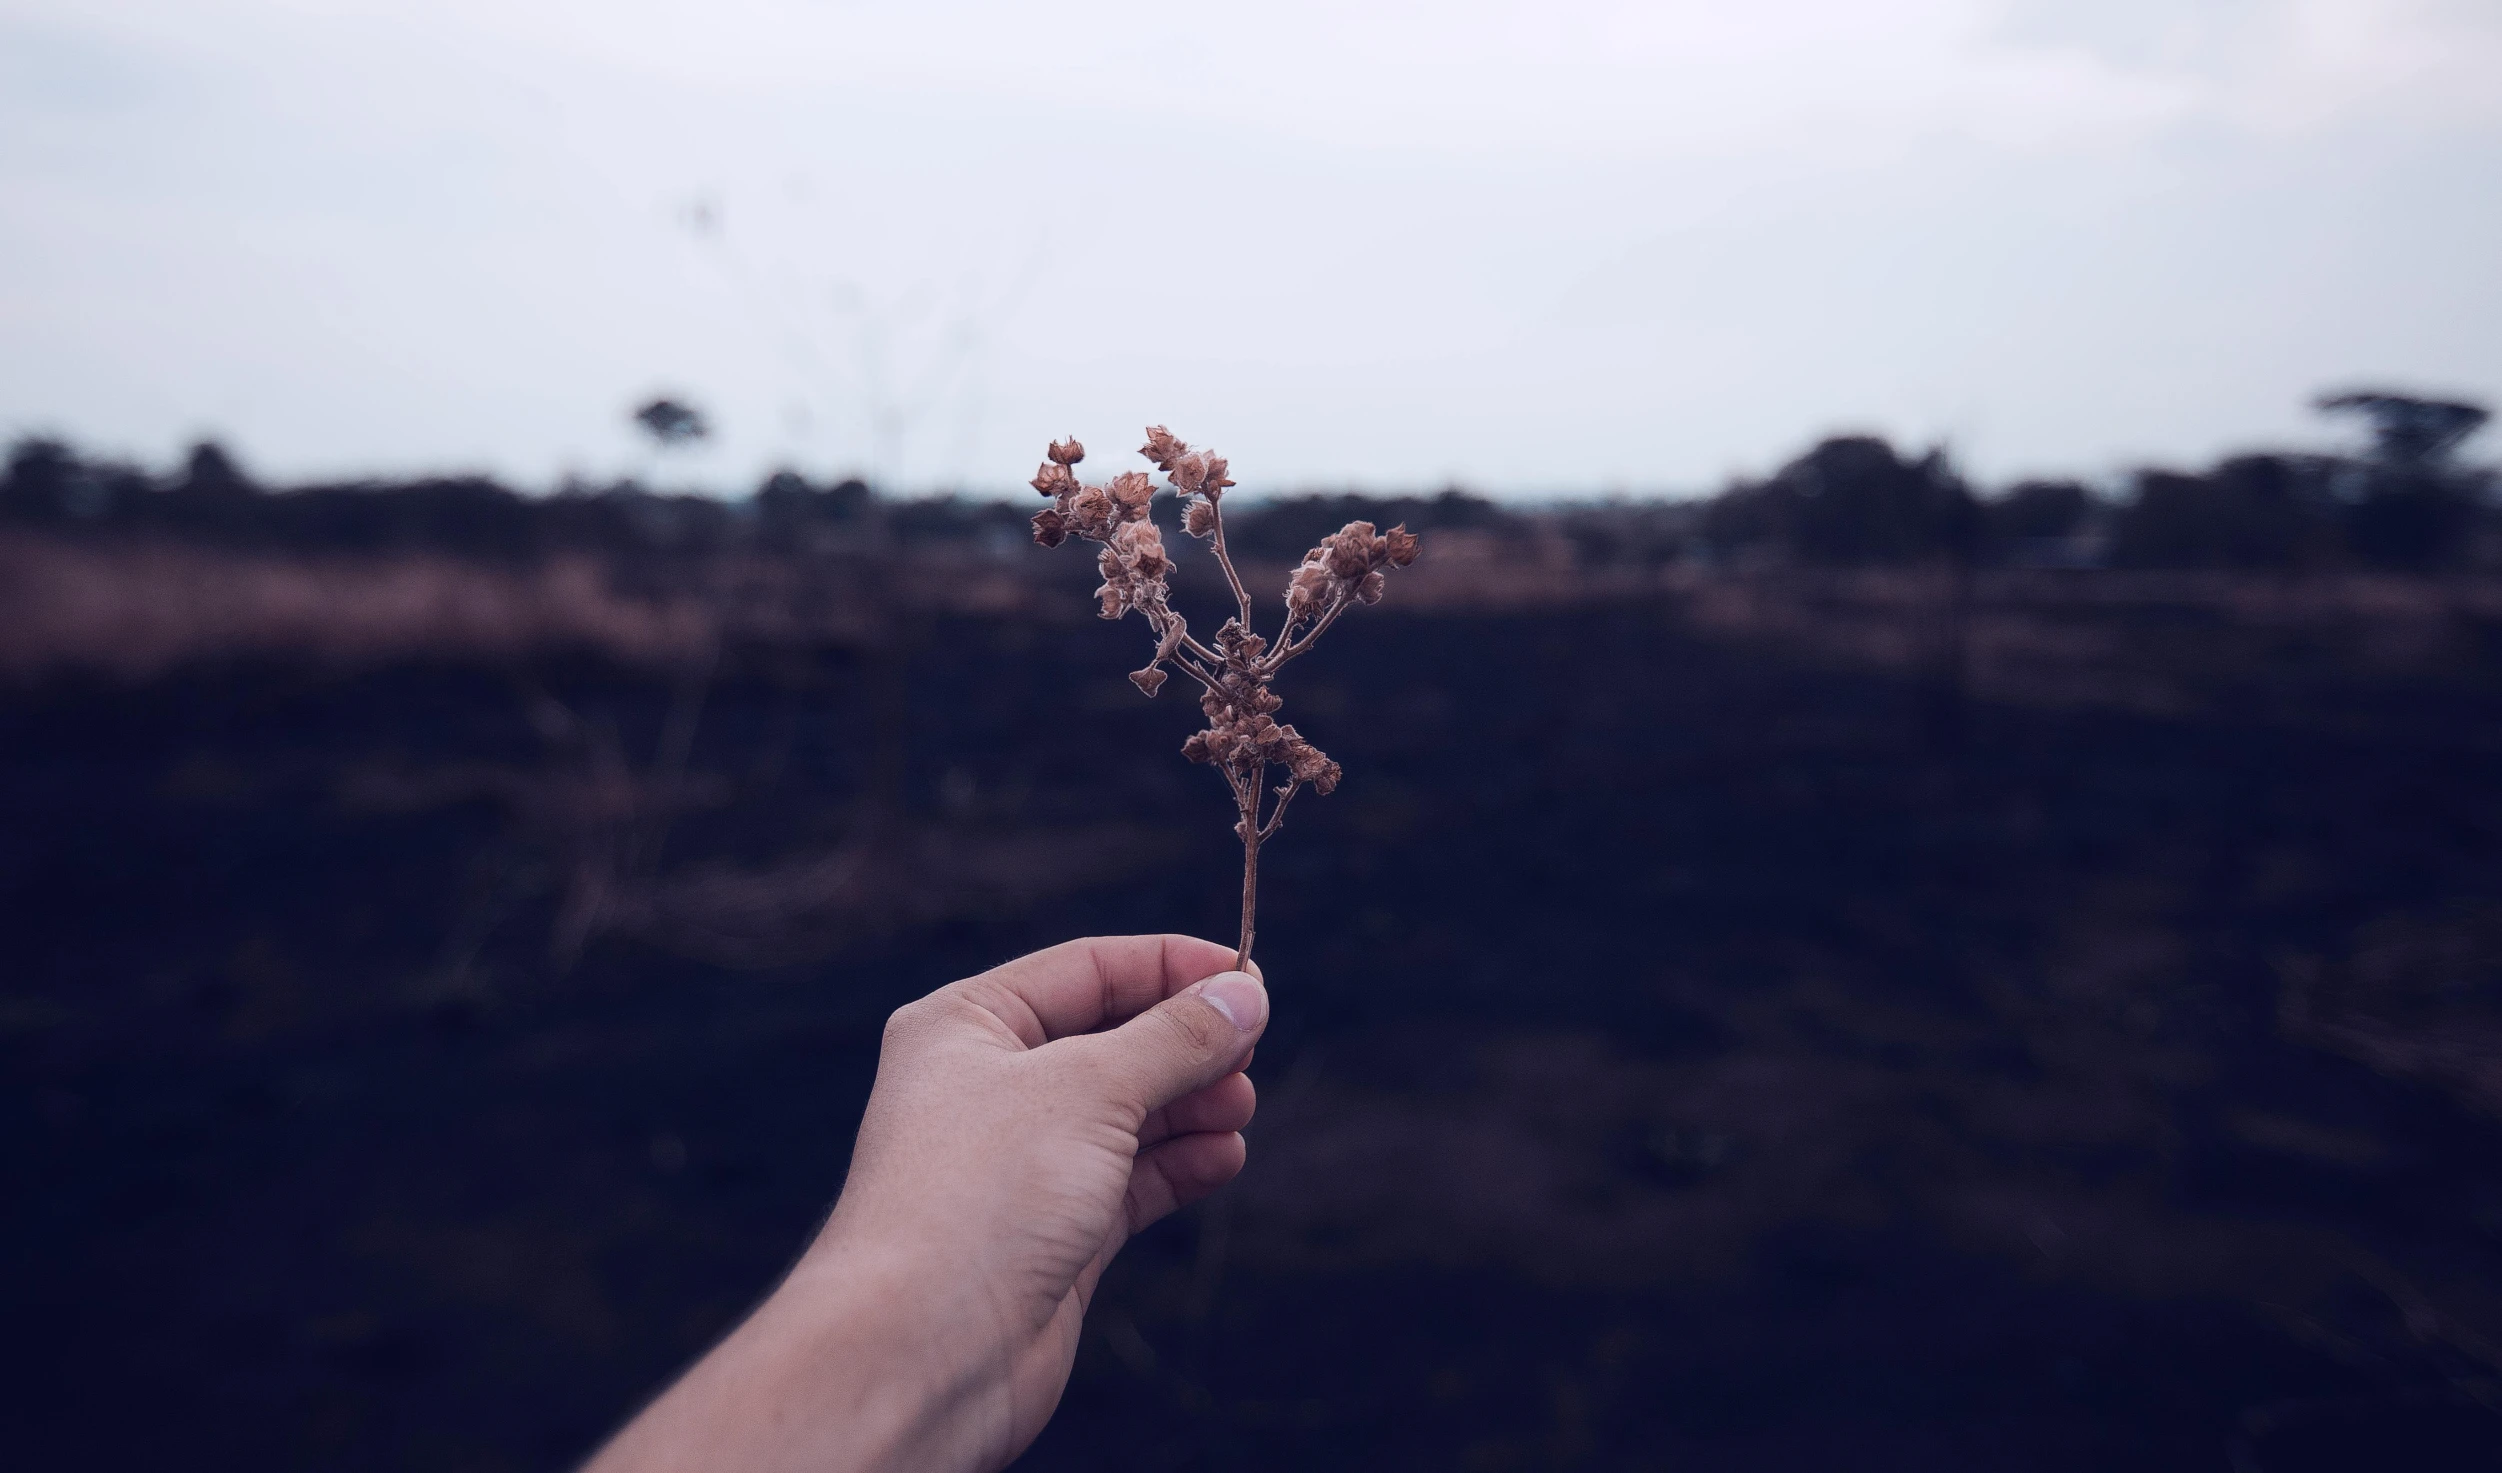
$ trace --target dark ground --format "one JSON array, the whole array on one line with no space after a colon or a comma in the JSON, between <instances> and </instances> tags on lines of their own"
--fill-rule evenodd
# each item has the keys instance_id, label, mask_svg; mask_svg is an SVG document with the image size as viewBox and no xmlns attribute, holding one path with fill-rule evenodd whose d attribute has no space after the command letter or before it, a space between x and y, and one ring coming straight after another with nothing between
<instances>
[{"instance_id":1,"label":"dark ground","mask_svg":"<svg viewBox=\"0 0 2502 1473\"><path fill-rule=\"evenodd\" d=\"M2192 701L2013 700L1704 629L1666 603L1498 614L1365 612L1294 674L1286 712L1348 767L1340 793L1299 805L1266 871L1261 953L1276 996L1250 1170L1234 1191L1135 1242L1105 1284L1062 1412L1021 1467L1054 1468L2487 1468L2502 1457L2502 1032L2502 646L2473 628L2400 672L2296 640L2200 665L2214 618L2146 608L2111 615L2122 659L2190 682ZM0 716L0 886L11 931L0 1005L1 1440L12 1468L560 1468L765 1289L833 1196L886 1011L932 986L1040 944L1089 931L1230 930L1234 864L1222 787L1175 755L1189 708L1129 691L1137 629L963 620L866 648L732 648L708 678L659 676L586 657L326 671L276 659L190 666L138 683L56 674L10 690Z\"/></svg>"}]
</instances>

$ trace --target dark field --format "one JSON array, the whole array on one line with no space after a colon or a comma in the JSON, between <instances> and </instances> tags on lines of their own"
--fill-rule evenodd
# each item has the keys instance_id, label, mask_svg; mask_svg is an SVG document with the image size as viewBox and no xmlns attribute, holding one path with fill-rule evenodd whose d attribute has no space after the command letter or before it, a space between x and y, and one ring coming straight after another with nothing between
<instances>
[{"instance_id":1,"label":"dark field","mask_svg":"<svg viewBox=\"0 0 2502 1473\"><path fill-rule=\"evenodd\" d=\"M2075 576L1984 582L1961 612L1914 581L1707 578L1566 604L1366 610L1292 673L1286 713L1348 768L1340 793L1303 802L1266 859L1260 953L1276 997L1249 1171L1233 1191L1134 1242L1104 1285L1066 1402L1025 1468L2492 1468L2502 1457L2502 633L2488 585ZM769 1285L833 1197L886 1012L928 988L1035 946L1089 931L1231 931L1236 859L1222 784L1174 755L1192 711L1130 691L1138 629L1004 614L912 617L847 637L733 637L711 654L636 660L583 648L319 660L277 652L187 656L151 673L24 672L0 712L0 884L10 928L0 1020L5 1441L15 1468L557 1468L576 1458ZM1083 606L1083 570L1054 563L1048 601Z\"/></svg>"}]
</instances>

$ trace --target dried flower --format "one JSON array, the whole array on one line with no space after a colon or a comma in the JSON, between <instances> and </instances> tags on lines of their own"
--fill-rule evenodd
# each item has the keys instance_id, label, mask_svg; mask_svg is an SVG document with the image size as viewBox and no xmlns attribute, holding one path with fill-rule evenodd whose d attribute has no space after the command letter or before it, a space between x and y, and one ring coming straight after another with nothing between
<instances>
[{"instance_id":1,"label":"dried flower","mask_svg":"<svg viewBox=\"0 0 2502 1473\"><path fill-rule=\"evenodd\" d=\"M1148 512L1157 487L1143 472L1122 472L1106 486L1083 486L1069 468L1084 458L1077 441L1055 442L1033 485L1056 502L1033 519L1035 541L1051 548L1073 535L1099 543L1097 600L1103 617L1114 620L1133 610L1146 618L1158 638L1154 659L1128 678L1150 698L1167 682L1169 664L1202 686L1200 705L1208 725L1185 740L1181 753L1190 761L1217 768L1234 794L1245 855L1238 968L1248 963L1253 938L1259 849L1280 827L1288 803L1304 786L1326 795L1339 785L1343 769L1290 726L1273 719L1283 703L1270 687L1280 668L1304 651L1350 606L1378 602L1386 588L1385 570L1414 562L1418 539L1401 527L1378 533L1370 522L1352 522L1311 550L1289 579L1286 622L1274 645L1252 628L1253 606L1227 549L1219 500L1234 484L1224 457L1190 447L1162 426L1152 426L1141 451L1186 503L1182 525L1191 536L1207 539L1239 608L1216 633L1213 648L1192 637L1182 616L1169 605L1171 559ZM1266 789L1269 768L1283 767L1288 781Z\"/></svg>"},{"instance_id":2,"label":"dried flower","mask_svg":"<svg viewBox=\"0 0 2502 1473\"><path fill-rule=\"evenodd\" d=\"M1154 494L1154 487L1151 479L1143 473L1132 471L1122 473L1114 479L1107 489L1112 500L1120 507L1123 519L1134 521L1145 517Z\"/></svg>"},{"instance_id":3,"label":"dried flower","mask_svg":"<svg viewBox=\"0 0 2502 1473\"><path fill-rule=\"evenodd\" d=\"M1349 599L1367 604L1378 602L1386 588L1385 568L1408 566L1415 558L1419 540L1402 526L1378 534L1370 522L1355 520L1311 549L1290 578L1288 593L1289 631L1300 621L1332 619Z\"/></svg>"},{"instance_id":4,"label":"dried flower","mask_svg":"<svg viewBox=\"0 0 2502 1473\"><path fill-rule=\"evenodd\" d=\"M1158 470L1169 472L1187 447L1162 426L1151 426L1146 430L1147 442L1138 452L1154 463Z\"/></svg>"}]
</instances>

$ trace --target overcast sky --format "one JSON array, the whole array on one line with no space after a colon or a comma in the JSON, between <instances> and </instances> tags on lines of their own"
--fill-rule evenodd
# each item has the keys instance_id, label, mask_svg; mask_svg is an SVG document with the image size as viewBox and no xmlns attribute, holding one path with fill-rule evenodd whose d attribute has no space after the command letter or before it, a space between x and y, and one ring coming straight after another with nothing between
<instances>
[{"instance_id":1,"label":"overcast sky","mask_svg":"<svg viewBox=\"0 0 2502 1473\"><path fill-rule=\"evenodd\" d=\"M157 462L212 434L270 478L485 469L531 487L621 474L740 491L772 464L983 491L1014 486L1055 433L1126 451L1148 419L1230 452L1248 487L1466 485L1504 493L1702 491L1846 428L1947 445L1978 475L2086 474L2328 436L2304 406L2318 389L2364 382L2502 400L2502 11L2492 0L1753 0L1737 3L989 3L804 0L0 0L0 433L47 432ZM713 443L654 464L625 415L656 393L683 396L715 420Z\"/></svg>"}]
</instances>

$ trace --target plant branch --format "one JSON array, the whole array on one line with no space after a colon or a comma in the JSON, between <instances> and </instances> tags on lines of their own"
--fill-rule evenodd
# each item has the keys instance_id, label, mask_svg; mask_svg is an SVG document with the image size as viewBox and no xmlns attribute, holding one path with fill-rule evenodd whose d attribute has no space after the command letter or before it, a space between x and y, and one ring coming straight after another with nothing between
<instances>
[{"instance_id":1,"label":"plant branch","mask_svg":"<svg viewBox=\"0 0 2502 1473\"><path fill-rule=\"evenodd\" d=\"M1273 672L1285 663L1309 649L1354 600L1342 597L1299 638L1283 642L1263 663L1264 671Z\"/></svg>"},{"instance_id":2,"label":"plant branch","mask_svg":"<svg viewBox=\"0 0 2502 1473\"><path fill-rule=\"evenodd\" d=\"M1294 780L1278 791L1277 801L1269 817L1259 828L1260 839L1264 840L1275 833L1281 824L1287 806L1303 785L1300 780Z\"/></svg>"},{"instance_id":3,"label":"plant branch","mask_svg":"<svg viewBox=\"0 0 2502 1473\"><path fill-rule=\"evenodd\" d=\"M1216 677L1199 666L1183 658L1178 653L1169 659L1169 663L1186 673L1203 685L1208 691L1221 694L1222 686Z\"/></svg>"},{"instance_id":4,"label":"plant branch","mask_svg":"<svg viewBox=\"0 0 2502 1473\"><path fill-rule=\"evenodd\" d=\"M1213 668L1221 669L1225 663L1221 656L1208 648L1204 644L1185 632L1180 647L1204 661Z\"/></svg>"},{"instance_id":5,"label":"plant branch","mask_svg":"<svg viewBox=\"0 0 2502 1473\"><path fill-rule=\"evenodd\" d=\"M1171 654L1158 653L1155 663L1168 663L1190 675L1213 693L1221 690L1221 685L1212 671L1224 668L1221 658L1188 633L1186 623L1179 614L1160 604L1148 612L1151 624L1155 626L1161 643L1172 628L1179 628L1179 637ZM1183 657L1185 653L1196 656L1209 668L1204 668Z\"/></svg>"},{"instance_id":6,"label":"plant branch","mask_svg":"<svg viewBox=\"0 0 2502 1473\"><path fill-rule=\"evenodd\" d=\"M1226 540L1220 499L1215 495L1209 495L1207 499L1211 515L1211 548L1226 577L1239 606L1239 616L1243 628L1248 632L1253 626L1253 612L1251 600L1230 558Z\"/></svg>"}]
</instances>

